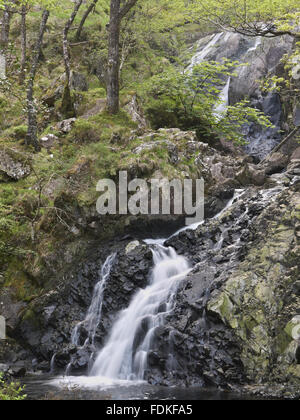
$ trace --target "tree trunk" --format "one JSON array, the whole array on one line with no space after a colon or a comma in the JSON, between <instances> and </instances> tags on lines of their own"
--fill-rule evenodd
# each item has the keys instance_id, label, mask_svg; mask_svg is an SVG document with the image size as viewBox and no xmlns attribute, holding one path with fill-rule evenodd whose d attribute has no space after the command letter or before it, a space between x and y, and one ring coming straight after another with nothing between
<instances>
[{"instance_id":1,"label":"tree trunk","mask_svg":"<svg viewBox=\"0 0 300 420\"><path fill-rule=\"evenodd\" d=\"M107 75L108 79L107 86L107 106L109 113L113 114L117 114L119 111L119 78L120 56L119 40L120 38L120 24L121 22L119 18L120 6L120 0L111 0L110 18L109 31L109 40L108 63L108 71Z\"/></svg>"},{"instance_id":2,"label":"tree trunk","mask_svg":"<svg viewBox=\"0 0 300 420\"><path fill-rule=\"evenodd\" d=\"M26 53L27 45L27 33L26 22L27 10L26 6L22 6L21 15L21 55L20 72L20 76L19 80L21 85L23 85L25 80L26 59L27 59Z\"/></svg>"},{"instance_id":3,"label":"tree trunk","mask_svg":"<svg viewBox=\"0 0 300 420\"><path fill-rule=\"evenodd\" d=\"M35 47L33 57L27 88L27 103L28 125L28 130L26 140L26 144L34 147L35 151L39 151L40 147L37 136L37 110L34 101L34 83L38 67L42 46L44 36L46 28L47 23L50 13L49 11L45 10L43 14L38 37Z\"/></svg>"},{"instance_id":4,"label":"tree trunk","mask_svg":"<svg viewBox=\"0 0 300 420\"><path fill-rule=\"evenodd\" d=\"M61 111L66 118L71 118L75 116L75 111L73 102L71 96L70 85L71 71L70 56L68 40L68 34L72 25L83 2L83 0L77 0L75 4L74 9L64 28L63 33L63 55L65 67L66 78L66 82L63 97L62 103L62 107Z\"/></svg>"},{"instance_id":5,"label":"tree trunk","mask_svg":"<svg viewBox=\"0 0 300 420\"><path fill-rule=\"evenodd\" d=\"M98 2L98 0L93 0L92 2L86 10L79 25L78 29L76 33L76 39L78 42L81 38L81 34L85 23L87 19L91 12L95 9L96 5Z\"/></svg>"},{"instance_id":6,"label":"tree trunk","mask_svg":"<svg viewBox=\"0 0 300 420\"><path fill-rule=\"evenodd\" d=\"M12 14L9 5L6 5L4 10L3 12L3 16L1 24L0 43L0 66L3 68L0 68L0 75L1 79L6 77L7 65L7 49L9 40L10 26Z\"/></svg>"},{"instance_id":7,"label":"tree trunk","mask_svg":"<svg viewBox=\"0 0 300 420\"><path fill-rule=\"evenodd\" d=\"M120 33L121 21L134 6L138 0L127 0L121 9L121 0L111 0L110 7L109 41L108 58L107 85L107 108L109 113L116 114L119 112L119 98L120 84L119 80L120 76Z\"/></svg>"}]
</instances>

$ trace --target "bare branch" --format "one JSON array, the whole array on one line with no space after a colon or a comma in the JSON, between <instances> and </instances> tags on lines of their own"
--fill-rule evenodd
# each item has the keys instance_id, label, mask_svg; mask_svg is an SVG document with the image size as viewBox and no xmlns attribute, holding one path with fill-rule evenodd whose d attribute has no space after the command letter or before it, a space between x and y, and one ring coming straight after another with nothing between
<instances>
[{"instance_id":1,"label":"bare branch","mask_svg":"<svg viewBox=\"0 0 300 420\"><path fill-rule=\"evenodd\" d=\"M128 0L124 6L121 9L119 13L119 16L120 22L127 14L136 4L138 0Z\"/></svg>"}]
</instances>

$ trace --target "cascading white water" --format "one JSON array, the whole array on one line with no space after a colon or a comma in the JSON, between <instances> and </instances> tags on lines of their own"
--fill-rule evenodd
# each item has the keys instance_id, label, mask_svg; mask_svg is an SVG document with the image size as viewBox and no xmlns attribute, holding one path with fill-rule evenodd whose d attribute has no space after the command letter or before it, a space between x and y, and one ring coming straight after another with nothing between
<instances>
[{"instance_id":1,"label":"cascading white water","mask_svg":"<svg viewBox=\"0 0 300 420\"><path fill-rule=\"evenodd\" d=\"M258 48L262 43L262 37L258 37L255 39L255 43L254 46L248 49L247 53L253 52L257 50Z\"/></svg>"},{"instance_id":2,"label":"cascading white water","mask_svg":"<svg viewBox=\"0 0 300 420\"><path fill-rule=\"evenodd\" d=\"M128 308L121 313L113 328L110 336L106 345L99 354L91 372L91 376L98 376L115 379L136 380L143 380L148 364L148 355L154 343L154 337L156 329L163 324L166 316L173 308L174 304L174 298L179 285L191 270L189 262L183 257L178 255L173 248L166 248L160 245L156 245L153 250L154 266L149 286L137 293Z\"/></svg>"},{"instance_id":3,"label":"cascading white water","mask_svg":"<svg viewBox=\"0 0 300 420\"><path fill-rule=\"evenodd\" d=\"M187 72L191 73L194 67L202 63L212 50L213 48L225 33L223 32L213 35L211 39L205 47L200 51L193 56L191 60L191 64L187 68ZM225 116L227 107L229 103L229 92L231 77L229 77L224 88L220 91L218 103L214 107L213 114L217 120L221 120ZM224 42L227 42L232 34L229 32L227 32L224 38Z\"/></svg>"},{"instance_id":4,"label":"cascading white water","mask_svg":"<svg viewBox=\"0 0 300 420\"><path fill-rule=\"evenodd\" d=\"M114 325L106 345L100 352L89 375L106 378L128 380L143 380L148 366L148 356L155 341L155 332L158 327L163 325L167 314L174 310L174 299L180 284L192 269L186 258L179 256L173 248L167 248L162 245L167 239L149 239L144 242L152 246L154 265L149 286L137 293L126 310L121 313ZM237 190L227 205L215 218L220 217L245 190ZM203 222L188 226L176 232L172 237L188 229L195 230Z\"/></svg>"},{"instance_id":5,"label":"cascading white water","mask_svg":"<svg viewBox=\"0 0 300 420\"><path fill-rule=\"evenodd\" d=\"M99 282L95 285L92 301L87 313L86 317L83 321L78 323L72 332L71 341L73 345L80 346L80 333L83 326L88 334L88 336L84 344L85 345L89 344L94 344L95 337L98 326L100 322L102 313L103 293L105 289L107 281L109 278L110 274L116 255L117 254L111 254L106 260L101 269Z\"/></svg>"},{"instance_id":6,"label":"cascading white water","mask_svg":"<svg viewBox=\"0 0 300 420\"><path fill-rule=\"evenodd\" d=\"M213 114L217 120L221 120L225 115L227 111L227 108L229 104L229 91L231 79L231 77L229 77L226 84L222 90L219 95L219 100L217 104L215 106L213 110Z\"/></svg>"},{"instance_id":7,"label":"cascading white water","mask_svg":"<svg viewBox=\"0 0 300 420\"><path fill-rule=\"evenodd\" d=\"M187 71L191 73L192 72L194 67L200 64L207 56L210 53L212 49L223 35L223 31L222 33L214 34L208 44L200 51L193 56L191 62L191 64L187 67Z\"/></svg>"}]
</instances>

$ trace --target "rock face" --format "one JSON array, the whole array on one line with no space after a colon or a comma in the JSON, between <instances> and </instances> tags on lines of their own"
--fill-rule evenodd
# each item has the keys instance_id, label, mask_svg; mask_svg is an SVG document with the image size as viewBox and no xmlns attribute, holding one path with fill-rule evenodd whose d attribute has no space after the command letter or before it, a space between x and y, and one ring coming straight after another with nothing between
<instances>
[{"instance_id":1,"label":"rock face","mask_svg":"<svg viewBox=\"0 0 300 420\"><path fill-rule=\"evenodd\" d=\"M13 180L17 181L24 178L30 174L30 167L28 158L15 151L11 149L0 149L0 181L5 179L9 180Z\"/></svg>"},{"instance_id":2,"label":"rock face","mask_svg":"<svg viewBox=\"0 0 300 420\"><path fill-rule=\"evenodd\" d=\"M139 104L138 99L136 95L133 95L132 99L129 102L126 106L126 109L131 117L133 121L137 123L139 128L141 129L145 129L148 125L146 120L143 114L143 112Z\"/></svg>"},{"instance_id":3,"label":"rock face","mask_svg":"<svg viewBox=\"0 0 300 420\"><path fill-rule=\"evenodd\" d=\"M243 383L243 381L265 382L288 381L299 383L300 379L297 363L298 341L288 333L288 323L299 311L299 292L295 285L299 276L299 214L300 196L299 183L291 191L283 186L261 191L255 188L246 190L220 218L206 223L196 231L187 231L172 239L167 244L173 246L176 250L192 259L195 265L193 272L182 285L182 290L178 293L176 311L169 316L167 326L162 328L157 335L157 342L150 357L151 367L148 381L155 383L177 383L194 384L200 381L207 385L221 385L225 386L229 383ZM174 358L173 371L167 366L170 337L172 338L172 350ZM291 173L291 183L294 178Z\"/></svg>"}]
</instances>

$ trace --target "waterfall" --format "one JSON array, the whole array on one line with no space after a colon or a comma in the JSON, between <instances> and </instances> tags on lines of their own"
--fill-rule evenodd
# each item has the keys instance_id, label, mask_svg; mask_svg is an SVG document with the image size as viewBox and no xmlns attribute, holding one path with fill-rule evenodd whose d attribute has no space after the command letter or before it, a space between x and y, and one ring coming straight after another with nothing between
<instances>
[{"instance_id":1,"label":"waterfall","mask_svg":"<svg viewBox=\"0 0 300 420\"><path fill-rule=\"evenodd\" d=\"M148 355L155 344L155 333L158 327L164 325L166 315L171 312L174 307L174 299L179 285L191 270L189 263L184 257L178 255L173 248L166 248L158 244L154 246L153 251L154 266L149 286L137 293L127 309L122 312L113 327L107 343L98 356L91 372L91 376L99 376L114 379L137 380L143 380L148 366Z\"/></svg>"},{"instance_id":2,"label":"waterfall","mask_svg":"<svg viewBox=\"0 0 300 420\"><path fill-rule=\"evenodd\" d=\"M167 325L168 316L174 311L176 303L176 296L180 285L193 269L190 263L184 256L179 256L173 247L165 247L164 242L186 230L196 230L203 222L184 227L168 238L164 239L150 239L143 241L151 247L153 258L153 267L147 287L138 291L132 299L127 309L119 313L112 327L105 345L99 352L94 363L92 356L89 377L71 377L73 358L69 364L64 378L67 382L53 381L54 385L71 384L85 386L105 386L126 385L130 382L147 380L147 375L150 371L149 358L152 352L158 351L157 346L156 334L160 332L158 328ZM107 258L101 270L100 280L96 285L92 301L85 320L77 325L73 332L72 337L73 343L80 343L80 329L84 326L89 332L89 336L93 342L97 326L101 319L103 293L117 254L113 254ZM171 371L176 369L177 363L174 354L174 333L170 331L167 338L167 352L166 367ZM216 215L214 219L221 217L242 195L245 191L240 189L235 191L234 195L221 212ZM263 198L269 200L278 193L278 188L274 188ZM223 244L223 234L217 246L221 248ZM52 372L54 372L55 354L52 359ZM212 365L214 362L214 357L212 353ZM205 325L205 317L202 321Z\"/></svg>"},{"instance_id":3,"label":"waterfall","mask_svg":"<svg viewBox=\"0 0 300 420\"><path fill-rule=\"evenodd\" d=\"M254 46L248 49L247 53L256 51L258 48L262 43L262 37L257 37L255 41L255 42Z\"/></svg>"},{"instance_id":4,"label":"waterfall","mask_svg":"<svg viewBox=\"0 0 300 420\"><path fill-rule=\"evenodd\" d=\"M234 193L233 197L227 204L221 212L219 212L215 217L214 215L214 219L217 219L223 215L243 193L245 189L236 189ZM201 225L205 223L205 219L204 221L198 222L194 224L186 226L182 228L177 231L167 239L170 239L178 235L182 232L184 232L188 230L195 230ZM147 240L146 243L155 243L155 240ZM168 240L166 239L163 241L165 242ZM159 241L161 240L156 240Z\"/></svg>"},{"instance_id":5,"label":"waterfall","mask_svg":"<svg viewBox=\"0 0 300 420\"><path fill-rule=\"evenodd\" d=\"M221 119L225 116L227 107L229 104L229 91L231 79L231 77L229 77L226 84L223 89L220 93L218 102L215 106L213 110L213 114L217 120Z\"/></svg>"},{"instance_id":6,"label":"waterfall","mask_svg":"<svg viewBox=\"0 0 300 420\"><path fill-rule=\"evenodd\" d=\"M55 372L55 363L56 353L54 353L51 360L50 365L50 374L54 374Z\"/></svg>"},{"instance_id":7,"label":"waterfall","mask_svg":"<svg viewBox=\"0 0 300 420\"><path fill-rule=\"evenodd\" d=\"M144 380L148 367L148 360L149 352L155 348L155 335L157 328L165 324L166 316L174 309L176 293L180 284L186 277L192 269L187 259L183 256L179 256L173 248L167 248L163 246L165 239L149 240L144 241L152 247L154 265L149 284L145 289L139 291L132 300L128 308L120 313L115 323L105 346L99 353L90 374L92 376L112 379L131 380ZM234 195L227 205L215 218L220 217L242 194L245 190L236 190ZM201 223L185 227L171 236L177 235L181 232L190 229L195 230ZM170 335L170 350L172 347L172 339ZM172 364L172 357L170 353L170 364Z\"/></svg>"},{"instance_id":8,"label":"waterfall","mask_svg":"<svg viewBox=\"0 0 300 420\"><path fill-rule=\"evenodd\" d=\"M212 37L208 44L200 51L194 55L192 59L190 64L187 69L188 72L192 72L194 67L202 62L207 56L211 51L212 49L223 35L223 32L222 32L212 36Z\"/></svg>"},{"instance_id":9,"label":"waterfall","mask_svg":"<svg viewBox=\"0 0 300 420\"><path fill-rule=\"evenodd\" d=\"M83 326L88 335L84 345L85 346L90 343L90 344L94 344L95 337L98 326L100 322L102 313L103 293L105 289L107 281L109 278L110 274L116 255L117 254L111 254L106 260L101 269L99 282L95 286L91 304L89 308L86 316L83 321L78 323L74 329L71 336L71 343L77 346L81 345L80 344L80 336L81 330Z\"/></svg>"}]
</instances>

